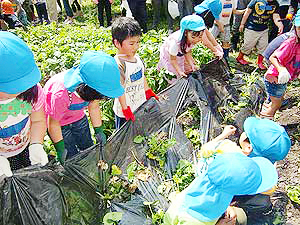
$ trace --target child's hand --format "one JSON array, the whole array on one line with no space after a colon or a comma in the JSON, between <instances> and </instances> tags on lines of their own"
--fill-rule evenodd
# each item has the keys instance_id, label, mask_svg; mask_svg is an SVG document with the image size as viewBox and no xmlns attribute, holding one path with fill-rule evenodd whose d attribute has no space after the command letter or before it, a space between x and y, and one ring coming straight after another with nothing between
<instances>
[{"instance_id":1,"label":"child's hand","mask_svg":"<svg viewBox=\"0 0 300 225\"><path fill-rule=\"evenodd\" d=\"M181 72L179 73L180 77L187 77L187 74L183 73L185 72Z\"/></svg>"},{"instance_id":2,"label":"child's hand","mask_svg":"<svg viewBox=\"0 0 300 225\"><path fill-rule=\"evenodd\" d=\"M230 137L229 136L234 134L236 131L236 127L235 127L231 125L226 125L224 128L223 133L222 131L222 135L224 136L224 138Z\"/></svg>"},{"instance_id":3,"label":"child's hand","mask_svg":"<svg viewBox=\"0 0 300 225\"><path fill-rule=\"evenodd\" d=\"M155 94L151 88L145 91L146 99L148 100L152 97L153 97L157 100L159 100L159 97Z\"/></svg>"},{"instance_id":4,"label":"child's hand","mask_svg":"<svg viewBox=\"0 0 300 225\"><path fill-rule=\"evenodd\" d=\"M278 34L282 34L284 29L284 27L282 23L280 22L278 26Z\"/></svg>"},{"instance_id":5,"label":"child's hand","mask_svg":"<svg viewBox=\"0 0 300 225\"><path fill-rule=\"evenodd\" d=\"M215 56L217 56L220 61L222 59L224 54L223 49L219 44L215 46L214 46L216 50L214 52Z\"/></svg>"},{"instance_id":6,"label":"child's hand","mask_svg":"<svg viewBox=\"0 0 300 225\"><path fill-rule=\"evenodd\" d=\"M267 74L266 73L265 78L269 83L273 83L277 84L278 82L278 78L275 76L269 75L271 74Z\"/></svg>"},{"instance_id":7,"label":"child's hand","mask_svg":"<svg viewBox=\"0 0 300 225\"><path fill-rule=\"evenodd\" d=\"M130 106L129 105L126 109L122 109L122 111L124 115L126 120L129 121L127 120L132 120L134 122L135 121L135 117L131 110Z\"/></svg>"},{"instance_id":8,"label":"child's hand","mask_svg":"<svg viewBox=\"0 0 300 225\"><path fill-rule=\"evenodd\" d=\"M245 24L244 26L244 24L240 24L239 31L239 32L243 32Z\"/></svg>"},{"instance_id":9,"label":"child's hand","mask_svg":"<svg viewBox=\"0 0 300 225\"><path fill-rule=\"evenodd\" d=\"M109 0L110 4L113 4L114 0Z\"/></svg>"},{"instance_id":10,"label":"child's hand","mask_svg":"<svg viewBox=\"0 0 300 225\"><path fill-rule=\"evenodd\" d=\"M0 176L4 175L3 174L8 177L11 177L13 175L11 170L9 161L7 160L8 159L2 156L0 156Z\"/></svg>"},{"instance_id":11,"label":"child's hand","mask_svg":"<svg viewBox=\"0 0 300 225\"><path fill-rule=\"evenodd\" d=\"M198 66L193 64L192 66L191 64L192 70L192 72L199 70L199 67Z\"/></svg>"}]
</instances>

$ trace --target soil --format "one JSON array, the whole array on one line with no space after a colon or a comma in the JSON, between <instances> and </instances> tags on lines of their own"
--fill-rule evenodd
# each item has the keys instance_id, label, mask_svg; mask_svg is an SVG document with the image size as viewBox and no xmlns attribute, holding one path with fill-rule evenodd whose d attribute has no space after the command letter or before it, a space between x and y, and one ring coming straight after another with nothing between
<instances>
[{"instance_id":1,"label":"soil","mask_svg":"<svg viewBox=\"0 0 300 225\"><path fill-rule=\"evenodd\" d=\"M271 199L272 199L274 207L277 211L282 223L278 224L296 225L300 225L300 205L290 200L287 195L287 186L300 186L300 136L299 129L300 115L300 111L297 105L300 99L300 87L296 87L298 88L293 88L287 91L285 98L289 100L287 108L277 113L277 122L285 127L292 141L292 147L287 157L283 160L277 163L277 167L279 175L279 179L277 191L274 194Z\"/></svg>"}]
</instances>

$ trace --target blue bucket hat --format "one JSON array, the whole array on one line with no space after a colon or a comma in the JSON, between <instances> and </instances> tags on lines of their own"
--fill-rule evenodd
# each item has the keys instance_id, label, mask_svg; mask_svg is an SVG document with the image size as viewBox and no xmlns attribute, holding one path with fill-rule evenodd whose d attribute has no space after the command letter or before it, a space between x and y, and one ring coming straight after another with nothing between
<instances>
[{"instance_id":1,"label":"blue bucket hat","mask_svg":"<svg viewBox=\"0 0 300 225\"><path fill-rule=\"evenodd\" d=\"M300 8L297 12L296 16L295 17L295 26L298 26L296 27L300 26Z\"/></svg>"},{"instance_id":2,"label":"blue bucket hat","mask_svg":"<svg viewBox=\"0 0 300 225\"><path fill-rule=\"evenodd\" d=\"M202 17L195 15L190 15L183 17L180 22L180 31L179 42L182 38L185 30L200 31L205 30L206 28L204 21L202 18Z\"/></svg>"},{"instance_id":3,"label":"blue bucket hat","mask_svg":"<svg viewBox=\"0 0 300 225\"><path fill-rule=\"evenodd\" d=\"M250 158L241 153L225 153L217 155L215 159L208 165L207 173L196 178L185 191L185 198L181 209L194 218L206 222L216 220L224 213L235 195L250 195L260 193L269 190L275 186L278 179L278 175L275 167L270 161L262 157L258 157Z\"/></svg>"},{"instance_id":4,"label":"blue bucket hat","mask_svg":"<svg viewBox=\"0 0 300 225\"><path fill-rule=\"evenodd\" d=\"M260 156L269 159L273 163L276 161L284 159L288 153L291 147L291 142L289 137L287 133L284 128L275 122L267 119L262 119L254 117L250 117L245 120L244 125L244 130L253 148L253 149L249 156L250 157Z\"/></svg>"},{"instance_id":5,"label":"blue bucket hat","mask_svg":"<svg viewBox=\"0 0 300 225\"><path fill-rule=\"evenodd\" d=\"M0 31L0 69L1 67L0 76L0 92L4 92L10 94L16 94L21 93L27 90L35 85L39 82L41 78L41 74L35 62L33 53L26 44L25 42L15 35L10 32L4 31Z\"/></svg>"},{"instance_id":6,"label":"blue bucket hat","mask_svg":"<svg viewBox=\"0 0 300 225\"><path fill-rule=\"evenodd\" d=\"M219 20L219 17L222 10L222 4L220 0L205 0L200 4L194 7L195 12L198 14L200 14L208 10L212 13L216 20Z\"/></svg>"},{"instance_id":7,"label":"blue bucket hat","mask_svg":"<svg viewBox=\"0 0 300 225\"><path fill-rule=\"evenodd\" d=\"M69 91L74 92L79 84L84 83L95 90L104 95L111 98L116 98L124 94L124 89L120 83L120 72L117 64L114 58L107 54L103 52L99 51L86 51L81 58L78 66L74 67L67 72L64 77L64 85Z\"/></svg>"}]
</instances>

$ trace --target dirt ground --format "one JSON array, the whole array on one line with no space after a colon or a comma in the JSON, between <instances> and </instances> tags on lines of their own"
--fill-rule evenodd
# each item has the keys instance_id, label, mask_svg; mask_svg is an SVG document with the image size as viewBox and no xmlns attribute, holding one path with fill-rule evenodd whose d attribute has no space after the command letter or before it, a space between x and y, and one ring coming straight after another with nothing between
<instances>
[{"instance_id":1,"label":"dirt ground","mask_svg":"<svg viewBox=\"0 0 300 225\"><path fill-rule=\"evenodd\" d=\"M299 107L297 105L300 99L300 87L296 88L293 88L287 91L285 98L289 99L289 102L287 108L278 113L277 120L281 125L285 126L286 129L292 141L292 147L287 157L283 160L277 163L277 167L279 175L279 179L277 191L274 194L271 199L272 199L275 210L277 210L278 216L280 219L278 220L279 224L296 225L300 225L300 205L291 201L288 197L286 192L288 186L300 186L300 135L299 131L300 113Z\"/></svg>"}]
</instances>

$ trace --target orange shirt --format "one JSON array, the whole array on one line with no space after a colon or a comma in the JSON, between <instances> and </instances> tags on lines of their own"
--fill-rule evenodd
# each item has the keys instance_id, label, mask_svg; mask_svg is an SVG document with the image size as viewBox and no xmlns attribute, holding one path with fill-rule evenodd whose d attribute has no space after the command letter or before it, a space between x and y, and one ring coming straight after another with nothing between
<instances>
[{"instance_id":1,"label":"orange shirt","mask_svg":"<svg viewBox=\"0 0 300 225\"><path fill-rule=\"evenodd\" d=\"M3 0L1 3L2 10L3 14L14 14L14 10L13 6L15 6L15 4L13 4L8 0Z\"/></svg>"}]
</instances>

